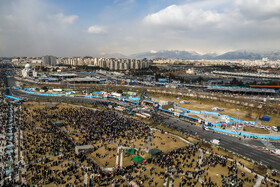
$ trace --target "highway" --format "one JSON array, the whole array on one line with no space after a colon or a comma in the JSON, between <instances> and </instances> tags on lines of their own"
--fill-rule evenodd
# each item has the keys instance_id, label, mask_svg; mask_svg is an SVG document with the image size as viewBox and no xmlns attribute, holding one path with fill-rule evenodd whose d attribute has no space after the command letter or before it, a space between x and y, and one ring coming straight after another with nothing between
<instances>
[{"instance_id":1,"label":"highway","mask_svg":"<svg viewBox=\"0 0 280 187\"><path fill-rule=\"evenodd\" d=\"M280 158L271 154L255 148L250 145L257 146L264 146L261 141L252 139L247 139L241 138L241 140L237 137L230 136L211 131L207 131L198 126L192 125L189 123L178 119L173 117L166 117L166 114L161 114L164 118L162 123L175 129L195 136L199 136L202 139L209 141L213 139L220 139L220 145L228 150L232 151L236 153L244 156L251 159L262 163L275 169L280 170ZM51 97L45 96L33 95L27 94L17 90L11 90L10 94L16 97L18 96L29 99L34 100L41 100L64 101L68 101L80 103L94 103L95 101L94 99L74 97L59 97L49 96ZM8 84L11 89L15 84L15 78L8 78Z\"/></svg>"},{"instance_id":2,"label":"highway","mask_svg":"<svg viewBox=\"0 0 280 187\"><path fill-rule=\"evenodd\" d=\"M263 151L256 149L250 145L257 146L264 146L261 141L247 138L247 139L236 137L218 133L213 131L208 131L204 130L199 126L192 125L187 122L176 119L178 118L170 117L166 118L166 115L160 114L165 118L162 122L166 125L183 132L186 133L191 134L195 136L199 136L200 139L204 139L208 141L215 139L220 139L220 146L225 148L236 153L244 156L258 162L261 162L266 165L276 169L280 171L280 158Z\"/></svg>"}]
</instances>

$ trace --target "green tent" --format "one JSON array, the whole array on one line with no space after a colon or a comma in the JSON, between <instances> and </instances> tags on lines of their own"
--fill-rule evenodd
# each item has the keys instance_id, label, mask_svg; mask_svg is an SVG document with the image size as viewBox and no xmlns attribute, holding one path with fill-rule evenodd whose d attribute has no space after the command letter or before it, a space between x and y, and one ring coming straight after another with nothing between
<instances>
[{"instance_id":1,"label":"green tent","mask_svg":"<svg viewBox=\"0 0 280 187\"><path fill-rule=\"evenodd\" d=\"M130 154L134 154L135 153L135 149L131 148L132 149L126 149L126 153Z\"/></svg>"},{"instance_id":2,"label":"green tent","mask_svg":"<svg viewBox=\"0 0 280 187\"><path fill-rule=\"evenodd\" d=\"M140 156L136 156L132 158L134 162L138 163L143 162L144 158L143 158Z\"/></svg>"},{"instance_id":3,"label":"green tent","mask_svg":"<svg viewBox=\"0 0 280 187\"><path fill-rule=\"evenodd\" d=\"M156 156L162 153L162 151L158 149L151 149L149 152L150 155L151 153L151 156Z\"/></svg>"}]
</instances>

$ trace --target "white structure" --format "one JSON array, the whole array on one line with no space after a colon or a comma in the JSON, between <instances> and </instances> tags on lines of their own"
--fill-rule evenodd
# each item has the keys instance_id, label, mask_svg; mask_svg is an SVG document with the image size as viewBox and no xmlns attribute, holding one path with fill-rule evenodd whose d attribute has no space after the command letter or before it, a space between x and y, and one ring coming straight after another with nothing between
<instances>
[{"instance_id":1,"label":"white structure","mask_svg":"<svg viewBox=\"0 0 280 187\"><path fill-rule=\"evenodd\" d=\"M26 78L27 77L37 77L38 76L36 71L35 70L34 68L33 70L30 64L26 64L24 69L21 71L22 75L22 77Z\"/></svg>"}]
</instances>

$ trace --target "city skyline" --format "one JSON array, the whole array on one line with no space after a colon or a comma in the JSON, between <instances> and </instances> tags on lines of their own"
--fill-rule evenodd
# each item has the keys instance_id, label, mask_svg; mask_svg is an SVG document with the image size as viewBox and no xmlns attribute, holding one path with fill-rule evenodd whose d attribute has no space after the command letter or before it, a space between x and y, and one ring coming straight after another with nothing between
<instances>
[{"instance_id":1,"label":"city skyline","mask_svg":"<svg viewBox=\"0 0 280 187\"><path fill-rule=\"evenodd\" d=\"M265 49L279 49L280 37L280 2L276 0L235 0L231 1L203 0L177 0L173 1L169 0L142 1L136 0L76 1L55 1L15 0L9 1L5 0L0 2L0 56L42 56L48 54L59 56L89 56L109 54L121 54L128 55L150 51L170 50L195 51L202 53L221 53L233 50L244 49L260 50Z\"/></svg>"}]
</instances>

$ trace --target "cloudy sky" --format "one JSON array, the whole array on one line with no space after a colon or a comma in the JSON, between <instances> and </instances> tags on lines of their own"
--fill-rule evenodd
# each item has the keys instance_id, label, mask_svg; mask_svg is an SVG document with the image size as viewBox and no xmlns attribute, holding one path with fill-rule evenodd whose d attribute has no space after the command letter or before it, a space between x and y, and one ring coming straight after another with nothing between
<instances>
[{"instance_id":1,"label":"cloudy sky","mask_svg":"<svg viewBox=\"0 0 280 187\"><path fill-rule=\"evenodd\" d=\"M48 54L59 56L78 56L120 53L126 55L148 51L171 50L181 50L196 51L200 53L220 53L232 50L245 49L261 50L266 49L280 49L280 0L79 0L0 0L0 56L40 56Z\"/></svg>"}]
</instances>

